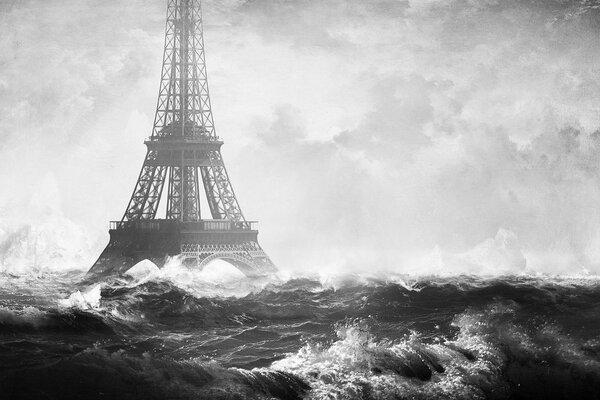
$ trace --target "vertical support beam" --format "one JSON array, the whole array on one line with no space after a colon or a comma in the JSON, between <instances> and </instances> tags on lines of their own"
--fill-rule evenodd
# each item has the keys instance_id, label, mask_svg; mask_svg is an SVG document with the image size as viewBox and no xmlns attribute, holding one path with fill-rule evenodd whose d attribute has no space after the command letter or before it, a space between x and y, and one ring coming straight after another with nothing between
<instances>
[{"instance_id":1,"label":"vertical support beam","mask_svg":"<svg viewBox=\"0 0 600 400\"><path fill-rule=\"evenodd\" d=\"M169 189L168 195L167 212L166 218L173 220L182 220L182 179L181 172L182 168L178 166L174 166L170 168Z\"/></svg>"},{"instance_id":2,"label":"vertical support beam","mask_svg":"<svg viewBox=\"0 0 600 400\"><path fill-rule=\"evenodd\" d=\"M201 187L199 184L199 167L194 166L194 176L195 198L194 200L196 205L197 211L197 220L201 220L202 216L201 214L200 197L200 191Z\"/></svg>"},{"instance_id":3,"label":"vertical support beam","mask_svg":"<svg viewBox=\"0 0 600 400\"><path fill-rule=\"evenodd\" d=\"M151 165L156 155L153 151L148 151L142 168L132 195L122 219L122 221L138 220L143 219L151 219L155 218L159 200L163 189L166 167Z\"/></svg>"},{"instance_id":4,"label":"vertical support beam","mask_svg":"<svg viewBox=\"0 0 600 400\"><path fill-rule=\"evenodd\" d=\"M189 89L188 85L189 69L189 35L190 13L188 0L181 0L179 15L180 19L179 34L179 50L180 54L179 58L180 66L180 89L179 95L180 101L179 120L181 128L181 136L185 136L185 129L188 116L188 93Z\"/></svg>"},{"instance_id":5,"label":"vertical support beam","mask_svg":"<svg viewBox=\"0 0 600 400\"><path fill-rule=\"evenodd\" d=\"M184 172L183 177L184 187L183 191L184 195L183 206L183 221L197 221L200 219L199 206L199 192L197 172L197 166L186 166L182 168Z\"/></svg>"}]
</instances>

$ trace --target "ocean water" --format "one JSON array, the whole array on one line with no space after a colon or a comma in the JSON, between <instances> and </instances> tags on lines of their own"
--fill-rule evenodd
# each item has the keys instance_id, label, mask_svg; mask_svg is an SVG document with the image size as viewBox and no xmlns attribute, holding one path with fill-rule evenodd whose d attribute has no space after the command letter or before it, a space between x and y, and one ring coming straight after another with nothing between
<instances>
[{"instance_id":1,"label":"ocean water","mask_svg":"<svg viewBox=\"0 0 600 400\"><path fill-rule=\"evenodd\" d=\"M81 272L20 274L0 274L0 399L536 399L600 399L600 280L592 278L567 278L512 276L485 279L469 276L446 278L370 278L354 275L320 278L288 276L251 280L217 267L203 271L191 271L177 265L158 271L142 266L125 277L81 286Z\"/></svg>"}]
</instances>

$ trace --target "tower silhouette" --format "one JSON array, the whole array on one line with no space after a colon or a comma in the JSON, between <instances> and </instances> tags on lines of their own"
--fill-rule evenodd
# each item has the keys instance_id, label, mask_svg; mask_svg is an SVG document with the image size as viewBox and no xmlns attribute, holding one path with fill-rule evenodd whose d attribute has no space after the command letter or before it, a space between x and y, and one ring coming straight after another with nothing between
<instances>
[{"instance_id":1,"label":"tower silhouette","mask_svg":"<svg viewBox=\"0 0 600 400\"><path fill-rule=\"evenodd\" d=\"M132 195L122 219L110 223L110 241L87 275L105 275L122 273L141 260L147 259L162 267L168 256L180 255L185 264L201 268L213 259L225 259L249 276L262 275L275 270L274 265L258 243L256 222L246 220L240 208L223 161L220 149L223 143L216 134L211 107L206 69L200 0L168 0L166 31L162 70L156 113L151 136L145 141L147 153ZM201 182L204 189L210 213L210 219L202 219L200 203ZM166 198L166 215L161 219L156 216L162 196ZM163 196L165 185L168 192Z\"/></svg>"}]
</instances>

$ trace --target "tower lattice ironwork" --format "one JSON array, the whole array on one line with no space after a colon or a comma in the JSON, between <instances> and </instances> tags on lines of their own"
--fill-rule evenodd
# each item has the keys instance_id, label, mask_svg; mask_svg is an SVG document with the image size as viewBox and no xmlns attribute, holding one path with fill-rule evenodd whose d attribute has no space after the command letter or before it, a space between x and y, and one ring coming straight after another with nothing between
<instances>
[{"instance_id":1,"label":"tower lattice ironwork","mask_svg":"<svg viewBox=\"0 0 600 400\"><path fill-rule=\"evenodd\" d=\"M168 256L180 255L186 264L202 267L211 260L219 258L230 262L248 275L261 275L275 270L273 264L258 243L256 223L245 219L236 197L221 155L222 142L216 134L210 100L205 59L201 5L199 0L168 0L166 31L163 61L157 106L152 133L146 141L147 153L133 193L121 220L111 222L109 244L87 274L115 274L122 273L141 260L148 259L161 267ZM202 219L200 197L203 186L210 213L210 219ZM166 202L166 214L164 218L157 218L158 207L163 197Z\"/></svg>"}]
</instances>

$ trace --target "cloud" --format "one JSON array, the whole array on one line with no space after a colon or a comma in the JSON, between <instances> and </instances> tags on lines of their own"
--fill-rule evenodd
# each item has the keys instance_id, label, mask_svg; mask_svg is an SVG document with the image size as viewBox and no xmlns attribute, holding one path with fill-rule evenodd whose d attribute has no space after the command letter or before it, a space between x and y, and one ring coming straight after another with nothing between
<instances>
[{"instance_id":1,"label":"cloud","mask_svg":"<svg viewBox=\"0 0 600 400\"><path fill-rule=\"evenodd\" d=\"M600 63L598 8L594 2L513 0L509 1L434 0L430 1L294 1L205 1L207 57L217 132L225 139L224 157L246 217L261 220L261 242L278 264L292 268L335 266L347 269L384 268L407 272L436 248L444 254L464 254L504 232L512 232L529 270L560 272L579 265L600 273L600 258L593 248L600 238L598 132L600 124L600 88L596 74ZM0 25L0 100L2 139L0 154L5 165L0 182L14 190L1 202L3 212L18 214L36 191L44 171L51 171L62 194L61 211L69 218L95 231L98 244L106 240L105 220L121 217L144 154L142 139L150 133L161 59L164 5L141 2L81 2L54 0L22 2L2 11ZM441 269L460 270L447 263Z\"/></svg>"},{"instance_id":2,"label":"cloud","mask_svg":"<svg viewBox=\"0 0 600 400\"><path fill-rule=\"evenodd\" d=\"M503 226L516 231L526 251L564 254L570 264L591 264L584 249L599 223L590 201L596 201L598 178L595 133L598 128L598 90L593 70L600 60L594 37L599 31L587 9L573 19L574 4L542 6L527 2L436 2L418 7L402 7L395 15L379 12L383 3L358 12L356 3L342 9L336 2L327 3L331 13L318 13L323 3L304 2L292 10L285 8L286 24L259 31L264 39L297 47L307 59L326 52L342 59L353 58L345 78L357 84L351 100L363 106L361 117L352 129L343 129L319 141L316 133L305 131L306 143L296 141L291 155L276 143L262 143L252 152L284 153L286 158L278 164L269 157L269 163L278 171L302 171L306 182L296 187L312 187L310 200L300 197L297 203L321 210L314 219L311 246L322 244L316 253L369 263L382 263L410 270L411 255L439 245L459 253L492 236ZM313 45L313 34L303 43L306 8L319 15L319 21L328 31L317 30L323 37L346 30L356 32L326 49ZM302 225L303 213L288 206L279 218ZM339 27L359 15L370 22L363 27ZM302 125L302 120L313 117L299 109L290 125ZM252 2L268 18L279 19L278 13ZM288 14L296 14L300 20L297 24ZM284 241L294 241L283 232ZM277 129L278 119L269 130ZM382 33L380 26L391 28ZM545 265L533 265L543 271ZM332 20L322 23L329 14Z\"/></svg>"}]
</instances>

